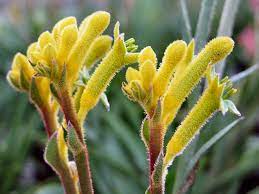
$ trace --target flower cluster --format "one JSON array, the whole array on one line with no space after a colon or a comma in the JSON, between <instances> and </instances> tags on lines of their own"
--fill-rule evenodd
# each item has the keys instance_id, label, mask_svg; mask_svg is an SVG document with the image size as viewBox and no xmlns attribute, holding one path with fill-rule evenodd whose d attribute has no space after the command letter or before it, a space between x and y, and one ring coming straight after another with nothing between
<instances>
[{"instance_id":1,"label":"flower cluster","mask_svg":"<svg viewBox=\"0 0 259 194\"><path fill-rule=\"evenodd\" d=\"M122 88L123 91L129 99L138 102L143 108L146 113L146 116L142 124L141 133L142 139L146 145L149 156L150 166L150 193L160 193L163 188L162 178L157 178L163 175L166 168L173 160L178 155L182 152L204 124L216 111L220 110L224 113L229 110L239 115L235 105L227 98L234 94L236 90L232 88L232 84L227 77L220 81L214 70L213 64L223 59L232 51L234 44L233 40L228 37L219 37L210 41L198 55L194 57L195 43L193 39L188 45L183 41L179 40L173 42L166 48L162 62L158 69L156 55L151 47L146 47L140 52L138 60L139 65L138 70L130 67L127 69L126 76L127 83L123 83ZM194 88L207 73L208 85L197 103L176 130L166 147L165 157L163 153L164 147L164 137L169 125L171 124L180 108L185 100ZM159 171L161 168L165 170Z\"/></svg>"},{"instance_id":2,"label":"flower cluster","mask_svg":"<svg viewBox=\"0 0 259 194\"><path fill-rule=\"evenodd\" d=\"M104 92L115 74L126 64L135 63L138 57L138 53L133 53L138 49L133 37L124 42L124 34L121 34L119 28L119 21L115 24L113 37L103 34L110 22L110 14L103 11L98 11L85 18L78 27L76 17L68 17L61 20L54 26L51 32L47 31L42 33L37 40L28 47L26 55L19 53L13 58L12 68L8 73L7 78L10 84L19 91L25 92L29 94L30 100L36 107L41 115L49 138L45 152L45 160L58 173L67 193L93 193L88 157L87 146L84 139L84 129L83 124L87 114L102 98L107 107L108 102ZM73 153L74 161L69 161L68 156L68 148ZM97 63L99 64L90 76L89 70ZM68 138L64 140L64 131L67 131Z\"/></svg>"}]
</instances>

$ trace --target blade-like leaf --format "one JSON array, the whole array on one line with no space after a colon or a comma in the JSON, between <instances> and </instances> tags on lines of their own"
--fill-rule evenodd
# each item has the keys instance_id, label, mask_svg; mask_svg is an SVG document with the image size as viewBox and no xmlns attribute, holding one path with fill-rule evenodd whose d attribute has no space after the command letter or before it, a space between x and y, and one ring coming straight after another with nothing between
<instances>
[{"instance_id":1,"label":"blade-like leaf","mask_svg":"<svg viewBox=\"0 0 259 194\"><path fill-rule=\"evenodd\" d=\"M223 11L221 17L220 24L219 26L217 35L220 36L232 36L232 33L234 25L235 17L239 6L240 0L226 0L224 6ZM224 72L225 63L226 61L224 60L219 63L219 64L215 66L217 72L222 76Z\"/></svg>"},{"instance_id":2,"label":"blade-like leaf","mask_svg":"<svg viewBox=\"0 0 259 194\"><path fill-rule=\"evenodd\" d=\"M245 78L259 70L259 64L256 64L243 71L231 77L230 79L232 83L237 83L244 79Z\"/></svg>"},{"instance_id":3,"label":"blade-like leaf","mask_svg":"<svg viewBox=\"0 0 259 194\"><path fill-rule=\"evenodd\" d=\"M218 0L203 0L201 5L201 9L200 12L195 36L196 44L197 45L195 50L196 52L197 53L200 49L204 47L207 41L208 37L210 33L211 27L216 6L218 2Z\"/></svg>"},{"instance_id":4,"label":"blade-like leaf","mask_svg":"<svg viewBox=\"0 0 259 194\"><path fill-rule=\"evenodd\" d=\"M215 8L218 2L218 0L203 0L202 3L200 12L197 25L195 37L196 44L195 53L196 53L204 46L205 46L207 40L209 36L211 24L213 19L214 13ZM178 164L176 172L176 178L174 184L172 194L176 193L180 188L186 178L188 172L186 171L186 167L188 163L190 158L193 156L196 146L198 136L196 136L196 137L187 148L184 153L180 156L178 160ZM199 84L188 98L188 108L191 108L197 101L201 93L201 87Z\"/></svg>"},{"instance_id":5,"label":"blade-like leaf","mask_svg":"<svg viewBox=\"0 0 259 194\"><path fill-rule=\"evenodd\" d=\"M188 173L195 165L198 161L213 145L225 135L239 122L244 119L243 118L243 117L240 118L234 121L224 128L217 133L207 142L200 148L190 161L188 165L187 169Z\"/></svg>"},{"instance_id":6,"label":"blade-like leaf","mask_svg":"<svg viewBox=\"0 0 259 194\"><path fill-rule=\"evenodd\" d=\"M182 35L184 40L188 42L190 42L192 38L192 35L190 22L189 18L188 9L186 4L186 0L180 0L180 4L181 12L182 17L181 17L183 21L183 25L181 25L183 29L182 30Z\"/></svg>"}]
</instances>

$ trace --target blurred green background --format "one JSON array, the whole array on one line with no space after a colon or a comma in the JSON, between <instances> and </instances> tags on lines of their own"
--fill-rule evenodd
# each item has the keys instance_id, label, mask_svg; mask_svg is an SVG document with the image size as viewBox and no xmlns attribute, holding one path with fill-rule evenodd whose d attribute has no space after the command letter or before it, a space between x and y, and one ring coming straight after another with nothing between
<instances>
[{"instance_id":1,"label":"blurred green background","mask_svg":"<svg viewBox=\"0 0 259 194\"><path fill-rule=\"evenodd\" d=\"M167 44L176 39L186 39L184 23L179 1L172 0L46 0L0 0L0 194L61 194L62 190L55 174L43 161L43 153L46 136L38 114L34 108L28 101L26 95L14 91L7 83L5 78L7 72L10 68L12 58L16 52L26 52L26 48L31 42L35 41L40 33L46 30L50 30L55 23L63 17L73 15L80 21L95 10L105 10L110 12L112 16L111 24L107 33L111 34L113 26L118 19L121 23L121 31L125 32L127 38L134 37L140 49L149 45L153 47L160 61ZM123 69L112 82L107 92L111 106L110 113L100 104L92 111L86 124L91 166L93 174L94 184L97 194L140 194L144 192L148 184L147 180L148 168L144 144L140 141L139 132L141 121L144 115L141 109L135 104L129 101L123 95L120 88L124 79L125 69ZM195 182L189 192L195 194L211 194L215 193L238 194L259 194L259 120L258 116L259 110L259 73L258 71L235 84L239 91L234 100L245 119L242 121L201 158L197 169ZM228 57L226 64L226 72L230 75L234 75L258 63L259 52L258 41L259 21L258 17L259 9L258 0L241 0L238 9L234 25L233 35L236 45L232 55ZM194 152L226 125L236 119L230 113L225 116L218 114L213 117L211 122L204 127L196 143ZM175 194L176 188L184 169L184 164L180 161L188 160L186 154L175 161L174 165L169 170L166 186L166 193ZM195 33L201 7L201 0L187 0L187 5L192 37ZM208 39L216 37L225 0L217 0ZM170 135L189 109L189 104L185 104L176 121L170 129ZM204 18L205 22L210 18Z\"/></svg>"}]
</instances>

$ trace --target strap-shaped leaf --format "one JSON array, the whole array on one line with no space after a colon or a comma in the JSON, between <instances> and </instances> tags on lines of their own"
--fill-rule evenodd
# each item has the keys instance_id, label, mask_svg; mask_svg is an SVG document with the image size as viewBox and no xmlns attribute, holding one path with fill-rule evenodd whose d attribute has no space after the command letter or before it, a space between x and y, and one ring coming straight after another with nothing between
<instances>
[{"instance_id":1,"label":"strap-shaped leaf","mask_svg":"<svg viewBox=\"0 0 259 194\"><path fill-rule=\"evenodd\" d=\"M187 171L189 172L195 165L202 156L218 141L232 129L242 120L243 120L243 117L241 117L239 118L228 125L217 133L208 141L199 149L190 161L187 167Z\"/></svg>"}]
</instances>

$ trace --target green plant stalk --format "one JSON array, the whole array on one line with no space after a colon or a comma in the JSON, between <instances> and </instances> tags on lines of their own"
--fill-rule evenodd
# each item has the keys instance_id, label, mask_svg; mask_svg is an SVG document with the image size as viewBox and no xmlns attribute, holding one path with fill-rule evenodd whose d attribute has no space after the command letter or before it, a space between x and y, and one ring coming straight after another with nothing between
<instances>
[{"instance_id":1,"label":"green plant stalk","mask_svg":"<svg viewBox=\"0 0 259 194\"><path fill-rule=\"evenodd\" d=\"M77 133L78 137L83 144L84 142L84 140L80 124L78 120L77 115L75 111L74 104L72 101L70 93L66 86L62 86L64 87L60 87L60 89L58 93L61 106L62 109L65 116L66 121L71 123L75 129ZM58 86L57 88L59 88Z\"/></svg>"},{"instance_id":2,"label":"green plant stalk","mask_svg":"<svg viewBox=\"0 0 259 194\"><path fill-rule=\"evenodd\" d=\"M79 123L76 112L75 111L74 105L71 98L69 91L63 86L61 88L59 92L59 97L61 106L65 116L67 123L71 123L75 129L76 132L79 139L83 146L83 148L80 152L79 154L74 154L74 157L76 164L78 172L80 188L81 188L81 194L92 194L94 193L92 183L92 178L91 174L90 167L88 152L87 146L84 140L80 123Z\"/></svg>"},{"instance_id":3,"label":"green plant stalk","mask_svg":"<svg viewBox=\"0 0 259 194\"><path fill-rule=\"evenodd\" d=\"M163 125L159 122L154 121L154 119L150 119L149 122L150 133L149 152L149 175L150 189L150 193L153 194L162 194L163 190L163 185L162 181L158 183L154 183L154 181L152 177L157 159L160 153L163 148ZM162 173L161 176L162 178Z\"/></svg>"},{"instance_id":4,"label":"green plant stalk","mask_svg":"<svg viewBox=\"0 0 259 194\"><path fill-rule=\"evenodd\" d=\"M63 185L65 192L65 194L77 194L79 193L77 187L76 182L74 181L72 177L69 169L68 166L63 166L64 169L61 169L59 172L60 179Z\"/></svg>"},{"instance_id":5,"label":"green plant stalk","mask_svg":"<svg viewBox=\"0 0 259 194\"><path fill-rule=\"evenodd\" d=\"M88 152L87 146L85 143L84 147L80 153L76 154L74 154L74 157L78 172L80 188L81 188L81 194L93 194L94 192L92 183L91 172L90 168Z\"/></svg>"}]
</instances>

